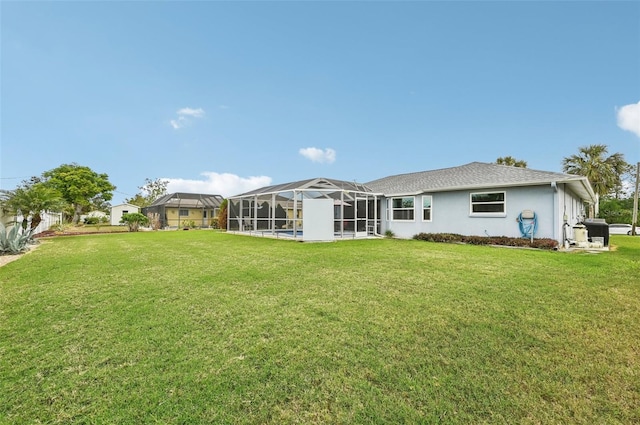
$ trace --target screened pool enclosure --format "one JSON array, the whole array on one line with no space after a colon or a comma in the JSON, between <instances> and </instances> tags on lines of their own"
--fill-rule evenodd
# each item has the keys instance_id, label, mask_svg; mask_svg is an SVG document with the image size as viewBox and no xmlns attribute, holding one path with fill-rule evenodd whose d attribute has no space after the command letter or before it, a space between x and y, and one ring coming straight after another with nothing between
<instances>
[{"instance_id":1,"label":"screened pool enclosure","mask_svg":"<svg viewBox=\"0 0 640 425\"><path fill-rule=\"evenodd\" d=\"M329 241L337 239L369 237L379 235L380 231L380 196L361 184L324 178L307 180L266 187L228 198L228 230L260 236L291 238L307 241Z\"/></svg>"}]
</instances>

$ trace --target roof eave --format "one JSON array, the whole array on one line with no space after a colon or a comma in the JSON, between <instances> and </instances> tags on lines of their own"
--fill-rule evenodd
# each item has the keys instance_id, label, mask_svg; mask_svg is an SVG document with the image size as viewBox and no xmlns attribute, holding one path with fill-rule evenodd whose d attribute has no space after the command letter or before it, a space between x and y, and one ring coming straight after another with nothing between
<instances>
[{"instance_id":1,"label":"roof eave","mask_svg":"<svg viewBox=\"0 0 640 425\"><path fill-rule=\"evenodd\" d=\"M407 192L395 192L384 193L384 197L414 196L426 193L433 193L468 190L476 190L494 188L503 188L529 186L539 186L550 185L554 183L568 183L576 193L588 201L595 201L595 194L584 177L577 176L574 178L565 179L542 181L516 182L511 183L489 184L484 183L482 184L457 186L452 186L436 188L428 188ZM578 187L584 188L580 191Z\"/></svg>"}]
</instances>

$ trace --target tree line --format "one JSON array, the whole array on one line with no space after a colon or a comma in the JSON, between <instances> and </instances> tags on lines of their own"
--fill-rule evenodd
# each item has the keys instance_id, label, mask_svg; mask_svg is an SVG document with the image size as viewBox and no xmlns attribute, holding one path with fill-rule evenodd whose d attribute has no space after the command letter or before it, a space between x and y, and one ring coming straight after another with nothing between
<instances>
[{"instance_id":1,"label":"tree line","mask_svg":"<svg viewBox=\"0 0 640 425\"><path fill-rule=\"evenodd\" d=\"M107 174L94 172L90 167L72 163L60 166L24 181L13 190L0 190L0 207L3 211L22 217L21 225L24 229L37 227L41 220L43 211L62 212L66 222L78 224L81 215L92 210L109 211L111 199L116 188L110 181ZM626 162L622 153L608 154L608 146L601 144L580 147L578 153L562 159L562 172L586 176L600 200L599 218L603 218L609 223L630 223L633 211L633 203L631 195L631 183L635 177L635 167ZM149 206L156 200L167 193L167 180L147 178L135 196L126 199L125 202L142 207ZM497 158L496 163L508 166L527 168L527 162L510 156Z\"/></svg>"},{"instance_id":2,"label":"tree line","mask_svg":"<svg viewBox=\"0 0 640 425\"><path fill-rule=\"evenodd\" d=\"M578 153L564 158L561 163L563 172L587 177L599 201L599 210L597 214L599 218L603 218L608 223L626 223L631 224L633 212L632 183L635 179L636 167L626 161L622 153L608 154L608 146L603 144L596 144L580 147ZM495 163L504 165L527 168L527 162L508 156L498 158Z\"/></svg>"}]
</instances>

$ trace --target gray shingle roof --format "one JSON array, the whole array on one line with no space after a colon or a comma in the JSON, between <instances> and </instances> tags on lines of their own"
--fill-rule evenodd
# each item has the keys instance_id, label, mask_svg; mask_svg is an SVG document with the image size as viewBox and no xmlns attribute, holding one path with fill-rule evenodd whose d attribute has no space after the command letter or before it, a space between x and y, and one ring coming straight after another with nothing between
<instances>
[{"instance_id":1,"label":"gray shingle roof","mask_svg":"<svg viewBox=\"0 0 640 425\"><path fill-rule=\"evenodd\" d=\"M529 169L488 163L474 162L465 165L435 170L395 175L378 179L364 184L375 192L380 192L386 195L395 195L468 189L534 185L567 182L580 183L572 185L576 191L586 183L589 188L581 191L580 195L588 194L585 199L591 198L592 191L585 177L567 174Z\"/></svg>"},{"instance_id":2,"label":"gray shingle roof","mask_svg":"<svg viewBox=\"0 0 640 425\"><path fill-rule=\"evenodd\" d=\"M168 206L190 208L211 208L211 209L219 207L223 200L222 196L218 195L186 193L172 193L163 196L155 200L149 207L155 207L164 205Z\"/></svg>"},{"instance_id":3,"label":"gray shingle roof","mask_svg":"<svg viewBox=\"0 0 640 425\"><path fill-rule=\"evenodd\" d=\"M234 196L232 198L248 196L258 194L279 193L302 189L341 189L359 192L370 192L370 190L363 185L358 183L326 178L312 178L312 179L280 184L264 187Z\"/></svg>"}]
</instances>

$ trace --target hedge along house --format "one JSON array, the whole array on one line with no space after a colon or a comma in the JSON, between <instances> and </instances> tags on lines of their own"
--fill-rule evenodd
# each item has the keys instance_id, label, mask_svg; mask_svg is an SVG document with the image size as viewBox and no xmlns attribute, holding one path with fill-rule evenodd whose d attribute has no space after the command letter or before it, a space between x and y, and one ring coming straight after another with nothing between
<instances>
[{"instance_id":1,"label":"hedge along house","mask_svg":"<svg viewBox=\"0 0 640 425\"><path fill-rule=\"evenodd\" d=\"M552 238L562 244L571 234L573 226L585 218L585 204L596 204L596 198L587 177L486 163L474 162L461 166L436 170L390 176L366 183L367 187L376 192L384 194L384 214L381 224L381 232L392 231L397 237L410 238L419 233L455 233L470 236L491 236L524 237L522 230L535 230L534 238Z\"/></svg>"},{"instance_id":2,"label":"hedge along house","mask_svg":"<svg viewBox=\"0 0 640 425\"><path fill-rule=\"evenodd\" d=\"M220 195L185 193L172 193L163 196L155 200L150 206L143 208L142 213L148 216L151 214L158 214L161 228L204 227L209 227L213 226L223 199Z\"/></svg>"},{"instance_id":3,"label":"hedge along house","mask_svg":"<svg viewBox=\"0 0 640 425\"><path fill-rule=\"evenodd\" d=\"M352 182L323 178L316 178L301 181L269 186L228 198L228 215L227 230L260 236L283 237L306 241L332 241L336 239L369 237L380 234L380 197L364 185Z\"/></svg>"}]
</instances>

